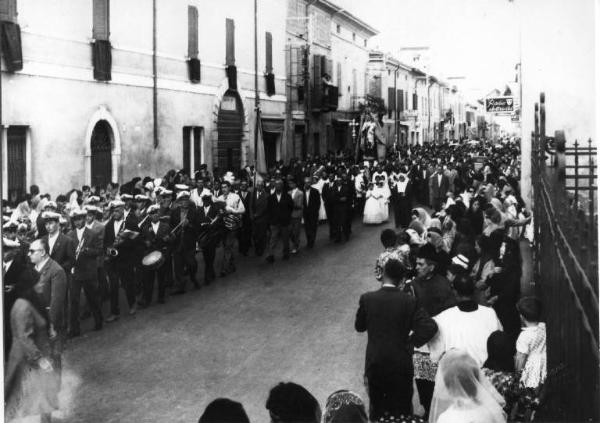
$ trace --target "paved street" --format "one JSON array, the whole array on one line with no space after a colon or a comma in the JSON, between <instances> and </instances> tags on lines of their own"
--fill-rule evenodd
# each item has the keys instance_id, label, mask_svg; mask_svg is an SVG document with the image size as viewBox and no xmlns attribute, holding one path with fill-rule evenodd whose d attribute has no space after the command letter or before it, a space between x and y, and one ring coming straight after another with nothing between
<instances>
[{"instance_id":1,"label":"paved street","mask_svg":"<svg viewBox=\"0 0 600 423\"><path fill-rule=\"evenodd\" d=\"M371 272L380 247L379 234L383 227L364 227L357 221L354 226L354 235L349 243L337 245L324 240L328 226L320 226L317 247L312 251L303 250L288 262L277 261L271 266L252 256L241 260L236 273L209 286L179 297L172 297L166 305L154 305L132 317L127 315L98 333L89 332L69 345L64 360L63 406L61 412L54 414L63 422L195 422L206 405L215 398L225 396L243 402L252 422L266 422L269 417L264 405L270 388L279 381L293 381L305 385L323 405L329 393L342 388L350 388L366 398L361 377L366 336L354 332L353 325L359 294L377 286Z\"/></svg>"}]
</instances>

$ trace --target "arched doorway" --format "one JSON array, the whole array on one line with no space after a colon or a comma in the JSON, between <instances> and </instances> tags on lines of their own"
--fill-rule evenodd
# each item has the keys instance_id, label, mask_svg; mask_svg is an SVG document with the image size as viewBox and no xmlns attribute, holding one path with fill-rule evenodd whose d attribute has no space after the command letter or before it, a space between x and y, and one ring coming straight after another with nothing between
<instances>
[{"instance_id":1,"label":"arched doorway","mask_svg":"<svg viewBox=\"0 0 600 423\"><path fill-rule=\"evenodd\" d=\"M108 122L104 120L101 120L96 123L92 132L91 141L91 182L92 186L106 186L108 182L111 182L112 170L112 130Z\"/></svg>"},{"instance_id":2,"label":"arched doorway","mask_svg":"<svg viewBox=\"0 0 600 423\"><path fill-rule=\"evenodd\" d=\"M221 171L232 170L239 170L241 167L241 143L243 138L244 122L244 112L241 100L237 92L232 90L228 90L223 97L219 109L217 123L217 129L218 135L216 164Z\"/></svg>"}]
</instances>

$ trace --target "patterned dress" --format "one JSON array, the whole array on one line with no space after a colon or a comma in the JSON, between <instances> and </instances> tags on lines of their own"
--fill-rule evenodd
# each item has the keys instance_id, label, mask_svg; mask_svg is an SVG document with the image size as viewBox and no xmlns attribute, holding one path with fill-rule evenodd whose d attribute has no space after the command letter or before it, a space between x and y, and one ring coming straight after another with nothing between
<instances>
[{"instance_id":1,"label":"patterned dress","mask_svg":"<svg viewBox=\"0 0 600 423\"><path fill-rule=\"evenodd\" d=\"M528 388L536 388L545 381L547 372L546 363L546 332L545 323L538 323L538 326L527 327L523 329L517 340L516 345L517 352L528 355L521 375L521 383Z\"/></svg>"}]
</instances>

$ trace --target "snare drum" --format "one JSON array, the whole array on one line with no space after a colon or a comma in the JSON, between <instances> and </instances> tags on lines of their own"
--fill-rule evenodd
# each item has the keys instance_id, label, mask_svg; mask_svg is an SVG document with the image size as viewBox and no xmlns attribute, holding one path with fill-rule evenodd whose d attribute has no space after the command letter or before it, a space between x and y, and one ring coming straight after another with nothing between
<instances>
[{"instance_id":1,"label":"snare drum","mask_svg":"<svg viewBox=\"0 0 600 423\"><path fill-rule=\"evenodd\" d=\"M157 250L158 251L153 251L143 257L142 262L143 266L153 269L159 268L164 262L165 258L162 252Z\"/></svg>"}]
</instances>

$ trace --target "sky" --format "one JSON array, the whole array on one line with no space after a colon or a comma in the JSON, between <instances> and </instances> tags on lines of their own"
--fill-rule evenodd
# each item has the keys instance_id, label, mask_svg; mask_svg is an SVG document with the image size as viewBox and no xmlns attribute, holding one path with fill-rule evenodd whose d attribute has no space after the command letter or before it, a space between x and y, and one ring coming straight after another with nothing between
<instances>
[{"instance_id":1,"label":"sky","mask_svg":"<svg viewBox=\"0 0 600 423\"><path fill-rule=\"evenodd\" d=\"M519 17L515 3L503 0L334 0L336 3L378 30L380 34L370 40L370 46L391 54L405 62L413 52L401 51L404 47L430 47L424 54L428 55L430 72L435 75L444 78L464 77L464 79L453 79L449 81L460 87L469 101L481 98L495 88L503 89L507 82L514 82L515 74L515 66L519 61Z\"/></svg>"}]
</instances>

